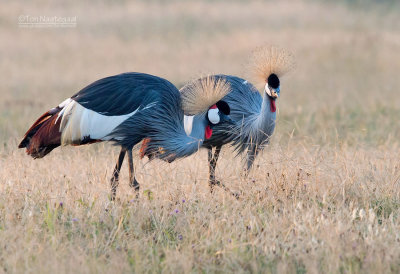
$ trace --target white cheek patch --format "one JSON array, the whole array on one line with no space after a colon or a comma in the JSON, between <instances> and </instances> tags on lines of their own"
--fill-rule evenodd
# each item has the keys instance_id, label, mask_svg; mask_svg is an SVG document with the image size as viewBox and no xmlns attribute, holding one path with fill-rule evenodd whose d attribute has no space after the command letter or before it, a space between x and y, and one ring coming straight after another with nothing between
<instances>
[{"instance_id":1,"label":"white cheek patch","mask_svg":"<svg viewBox=\"0 0 400 274\"><path fill-rule=\"evenodd\" d=\"M215 109L209 109L208 113L208 117L209 121L213 124L218 124L220 121L219 111L218 108L213 108Z\"/></svg>"},{"instance_id":2,"label":"white cheek patch","mask_svg":"<svg viewBox=\"0 0 400 274\"><path fill-rule=\"evenodd\" d=\"M272 96L271 93L268 83L265 85L265 92L270 96Z\"/></svg>"}]
</instances>

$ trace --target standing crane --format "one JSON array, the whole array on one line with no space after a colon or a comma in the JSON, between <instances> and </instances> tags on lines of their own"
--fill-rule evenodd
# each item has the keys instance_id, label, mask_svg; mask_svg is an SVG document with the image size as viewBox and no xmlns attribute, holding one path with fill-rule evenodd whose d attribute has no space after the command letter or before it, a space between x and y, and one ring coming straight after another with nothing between
<instances>
[{"instance_id":1,"label":"standing crane","mask_svg":"<svg viewBox=\"0 0 400 274\"><path fill-rule=\"evenodd\" d=\"M259 92L256 87L244 79L238 77L227 75L214 75L216 79L225 81L229 83L231 87L231 92L222 99L229 104L231 111L230 116L237 124L222 124L215 126L213 135L202 144L208 149L209 177L209 183L212 193L214 185L219 185L226 189L225 186L215 179L215 171L217 162L222 146L229 143L233 144L237 153L240 154L246 151L246 164L245 168L246 174L251 168L257 155L269 142L270 138L273 134L276 122L276 101L280 93L280 78L293 67L293 60L291 55L284 50L274 47L263 47L256 49L253 53L253 66L255 79L259 81L264 87L263 91ZM190 127L196 127L198 122L196 115L194 119L184 119L194 124ZM192 87L189 85L182 87L181 92L185 92ZM215 147L214 156L212 151L213 147Z\"/></svg>"},{"instance_id":2,"label":"standing crane","mask_svg":"<svg viewBox=\"0 0 400 274\"><path fill-rule=\"evenodd\" d=\"M176 159L188 156L197 151L205 139L211 138L214 126L227 122L232 123L229 117L229 106L225 101L220 101L230 90L230 86L225 80L209 77L199 82L190 89L180 93L178 89L167 80L147 74L139 73L125 73L97 80L43 115L29 128L18 148L26 148L26 153L34 158L42 158L59 146L71 145L75 146L105 141L110 141L122 147L111 179L111 200L115 199L120 170L126 154L128 154L129 168L129 185L138 191L140 186L135 177L133 163L132 148L144 138L151 140L146 146L146 150L150 155L170 162ZM187 135L184 126L184 115L199 115L196 134Z\"/></svg>"}]
</instances>

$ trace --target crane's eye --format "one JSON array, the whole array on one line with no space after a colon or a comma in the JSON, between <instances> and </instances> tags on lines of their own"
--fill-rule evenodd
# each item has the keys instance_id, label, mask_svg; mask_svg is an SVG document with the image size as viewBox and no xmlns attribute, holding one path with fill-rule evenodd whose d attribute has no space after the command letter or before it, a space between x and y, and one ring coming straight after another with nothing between
<instances>
[{"instance_id":1,"label":"crane's eye","mask_svg":"<svg viewBox=\"0 0 400 274\"><path fill-rule=\"evenodd\" d=\"M207 114L208 118L209 121L213 124L218 124L220 122L219 109L217 108L213 108L209 109Z\"/></svg>"}]
</instances>

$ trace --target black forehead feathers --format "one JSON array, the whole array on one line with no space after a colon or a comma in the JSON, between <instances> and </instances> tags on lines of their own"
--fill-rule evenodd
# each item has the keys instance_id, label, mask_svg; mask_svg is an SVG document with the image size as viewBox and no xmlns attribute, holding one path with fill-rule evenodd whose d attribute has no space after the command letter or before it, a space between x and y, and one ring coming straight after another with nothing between
<instances>
[{"instance_id":1,"label":"black forehead feathers","mask_svg":"<svg viewBox=\"0 0 400 274\"><path fill-rule=\"evenodd\" d=\"M274 89L278 88L280 84L280 81L277 75L273 73L274 74L269 75L268 79L267 80L268 85Z\"/></svg>"},{"instance_id":2,"label":"black forehead feathers","mask_svg":"<svg viewBox=\"0 0 400 274\"><path fill-rule=\"evenodd\" d=\"M226 115L229 115L230 113L230 108L228 104L229 103L225 103L227 102L221 100L216 103L216 105L221 112Z\"/></svg>"}]
</instances>

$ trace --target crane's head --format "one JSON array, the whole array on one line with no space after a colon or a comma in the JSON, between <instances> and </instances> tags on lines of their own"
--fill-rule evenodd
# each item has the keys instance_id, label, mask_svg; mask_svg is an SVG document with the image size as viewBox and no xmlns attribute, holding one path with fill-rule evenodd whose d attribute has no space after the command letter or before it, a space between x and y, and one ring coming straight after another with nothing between
<instances>
[{"instance_id":1,"label":"crane's head","mask_svg":"<svg viewBox=\"0 0 400 274\"><path fill-rule=\"evenodd\" d=\"M212 134L212 130L214 126L219 124L226 123L231 125L235 125L236 123L231 119L229 115L230 113L230 108L228 104L224 101L220 100L222 101L218 101L215 105L211 106L207 112L206 118L207 120L208 125L206 127L205 134L205 138L207 139L211 138Z\"/></svg>"},{"instance_id":2,"label":"crane's head","mask_svg":"<svg viewBox=\"0 0 400 274\"><path fill-rule=\"evenodd\" d=\"M196 115L204 112L208 110L212 106L216 105L224 96L228 94L231 90L230 84L223 78L217 77L211 75L196 80L184 86L180 91L182 104L182 108L185 115Z\"/></svg>"},{"instance_id":3,"label":"crane's head","mask_svg":"<svg viewBox=\"0 0 400 274\"><path fill-rule=\"evenodd\" d=\"M263 46L265 47L260 47L254 50L251 60L251 69L253 72L253 77L256 81L265 86L264 90L267 95L272 99L276 99L280 94L280 78L293 69L295 65L294 59L291 53L281 48L270 46Z\"/></svg>"},{"instance_id":4,"label":"crane's head","mask_svg":"<svg viewBox=\"0 0 400 274\"><path fill-rule=\"evenodd\" d=\"M267 82L265 86L265 91L268 95L270 98L275 99L279 97L280 93L280 81L277 75L273 73L272 74L271 73L267 79Z\"/></svg>"}]
</instances>

